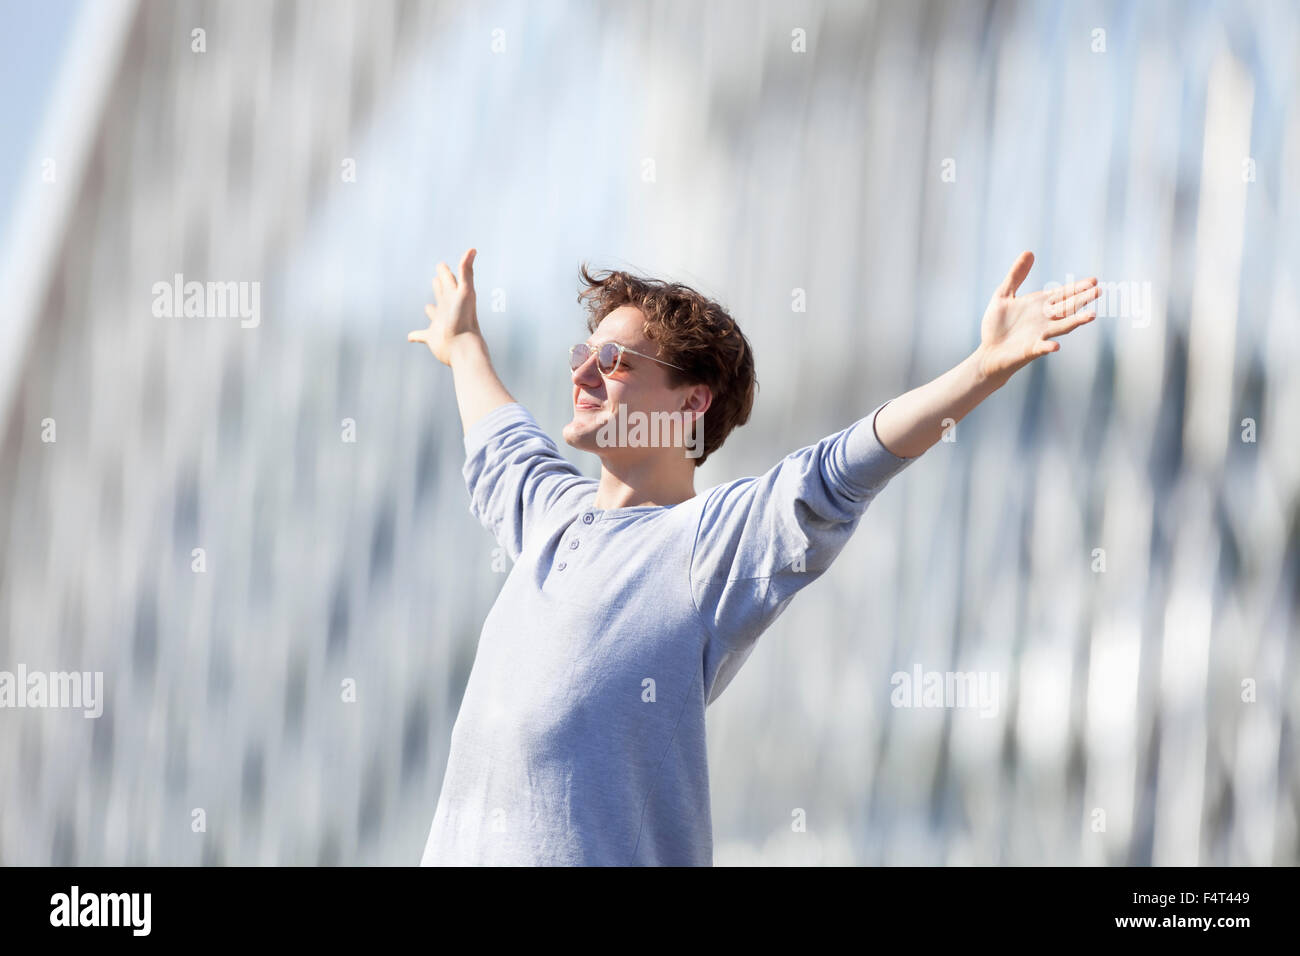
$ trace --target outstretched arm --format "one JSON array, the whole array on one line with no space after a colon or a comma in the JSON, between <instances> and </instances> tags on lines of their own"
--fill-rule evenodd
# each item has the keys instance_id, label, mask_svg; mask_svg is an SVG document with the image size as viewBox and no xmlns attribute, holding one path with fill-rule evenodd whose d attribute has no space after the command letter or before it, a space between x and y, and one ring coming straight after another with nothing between
<instances>
[{"instance_id":1,"label":"outstretched arm","mask_svg":"<svg viewBox=\"0 0 1300 956\"><path fill-rule=\"evenodd\" d=\"M1095 276L1049 292L1042 291L1020 296L1015 295L1034 263L1033 253L1024 252L1016 261L1002 284L995 292L981 322L981 342L975 352L945 374L890 401L876 416L876 436L891 453L906 459L919 456L941 439L946 421L958 422L1011 377L1014 373L1039 356L1060 350L1060 344L1050 340L1094 319L1095 308L1082 310L1101 293Z\"/></svg>"},{"instance_id":2,"label":"outstretched arm","mask_svg":"<svg viewBox=\"0 0 1300 956\"><path fill-rule=\"evenodd\" d=\"M434 282L435 304L427 305L425 311L430 320L428 329L408 333L408 341L425 343L437 359L452 369L457 400L465 433L495 408L515 401L496 374L478 324L472 266L477 250L469 249L462 258L457 279L445 262L439 262Z\"/></svg>"}]
</instances>

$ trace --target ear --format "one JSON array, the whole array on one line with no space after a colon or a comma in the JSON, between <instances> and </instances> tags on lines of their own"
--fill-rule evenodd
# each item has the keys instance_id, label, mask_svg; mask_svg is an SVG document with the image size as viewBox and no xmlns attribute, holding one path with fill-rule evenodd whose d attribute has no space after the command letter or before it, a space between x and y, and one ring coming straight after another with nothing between
<instances>
[{"instance_id":1,"label":"ear","mask_svg":"<svg viewBox=\"0 0 1300 956\"><path fill-rule=\"evenodd\" d=\"M711 405L713 396L710 389L707 385L699 384L690 387L684 396L681 405L681 410L692 412L702 415Z\"/></svg>"}]
</instances>

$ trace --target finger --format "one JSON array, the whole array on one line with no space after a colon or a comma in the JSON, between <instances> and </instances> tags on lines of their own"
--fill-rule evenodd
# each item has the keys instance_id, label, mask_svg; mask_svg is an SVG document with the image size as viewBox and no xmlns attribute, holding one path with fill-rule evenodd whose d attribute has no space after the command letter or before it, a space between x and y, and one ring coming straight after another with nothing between
<instances>
[{"instance_id":1,"label":"finger","mask_svg":"<svg viewBox=\"0 0 1300 956\"><path fill-rule=\"evenodd\" d=\"M408 342L426 342L427 339L425 330L418 330L408 333Z\"/></svg>"},{"instance_id":2,"label":"finger","mask_svg":"<svg viewBox=\"0 0 1300 956\"><path fill-rule=\"evenodd\" d=\"M1097 313L1095 307L1080 312L1051 328L1044 334L1044 338L1048 338L1066 334L1078 327L1095 319Z\"/></svg>"},{"instance_id":3,"label":"finger","mask_svg":"<svg viewBox=\"0 0 1300 956\"><path fill-rule=\"evenodd\" d=\"M1096 277L1091 277L1053 290L1048 297L1048 301L1052 303L1056 302L1085 290L1096 285L1098 281Z\"/></svg>"},{"instance_id":4,"label":"finger","mask_svg":"<svg viewBox=\"0 0 1300 956\"><path fill-rule=\"evenodd\" d=\"M432 321L436 320L436 309L434 305L430 304L425 306L425 315Z\"/></svg>"},{"instance_id":5,"label":"finger","mask_svg":"<svg viewBox=\"0 0 1300 956\"><path fill-rule=\"evenodd\" d=\"M1037 357L1059 351L1061 345L1057 342L1051 341L1046 341L1037 346L1033 357Z\"/></svg>"},{"instance_id":6,"label":"finger","mask_svg":"<svg viewBox=\"0 0 1300 956\"><path fill-rule=\"evenodd\" d=\"M1006 297L1013 296L1030 271L1034 262L1033 252L1025 251L1017 258L1003 282L997 291L998 295Z\"/></svg>"},{"instance_id":7,"label":"finger","mask_svg":"<svg viewBox=\"0 0 1300 956\"><path fill-rule=\"evenodd\" d=\"M459 268L460 282L468 288L472 290L474 281L473 263L476 256L476 249L471 248L463 255Z\"/></svg>"},{"instance_id":8,"label":"finger","mask_svg":"<svg viewBox=\"0 0 1300 956\"><path fill-rule=\"evenodd\" d=\"M438 274L446 290L451 291L456 290L457 286L456 278L452 273L449 266L444 262L438 263Z\"/></svg>"},{"instance_id":9,"label":"finger","mask_svg":"<svg viewBox=\"0 0 1300 956\"><path fill-rule=\"evenodd\" d=\"M1094 286L1049 306L1046 310L1047 317L1057 319L1074 314L1078 309L1097 298L1101 294L1100 286Z\"/></svg>"}]
</instances>

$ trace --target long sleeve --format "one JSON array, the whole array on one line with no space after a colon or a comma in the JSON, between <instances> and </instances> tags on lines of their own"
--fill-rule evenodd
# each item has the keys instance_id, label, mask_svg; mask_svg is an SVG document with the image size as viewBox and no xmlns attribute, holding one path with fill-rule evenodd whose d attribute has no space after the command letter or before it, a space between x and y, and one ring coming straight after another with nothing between
<instances>
[{"instance_id":1,"label":"long sleeve","mask_svg":"<svg viewBox=\"0 0 1300 956\"><path fill-rule=\"evenodd\" d=\"M549 509L567 493L592 482L560 454L556 445L521 403L508 403L494 409L472 426L463 438L467 457L462 471L469 492L471 513L491 532L513 561L517 561L532 530Z\"/></svg>"},{"instance_id":2,"label":"long sleeve","mask_svg":"<svg viewBox=\"0 0 1300 956\"><path fill-rule=\"evenodd\" d=\"M703 509L691 561L690 578L693 600L716 645L711 652L721 658L709 701L723 690L750 652L757 638L783 611L797 592L821 576L846 544L869 505L891 479L917 458L899 458L886 449L875 434L875 416L887 401L849 427L789 455L762 476L725 483L710 492Z\"/></svg>"}]
</instances>

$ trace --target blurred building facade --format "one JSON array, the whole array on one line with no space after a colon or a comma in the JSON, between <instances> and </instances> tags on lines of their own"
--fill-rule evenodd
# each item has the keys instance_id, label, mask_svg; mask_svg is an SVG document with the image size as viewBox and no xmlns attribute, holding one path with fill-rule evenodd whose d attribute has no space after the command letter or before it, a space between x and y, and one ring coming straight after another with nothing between
<instances>
[{"instance_id":1,"label":"blurred building facade","mask_svg":"<svg viewBox=\"0 0 1300 956\"><path fill-rule=\"evenodd\" d=\"M755 473L957 363L977 345L983 305L1021 248L1039 255L1029 285L1095 273L1112 285L1101 316L990 399L880 496L834 567L794 601L708 715L717 864L1293 864L1300 860L1296 615L1300 581L1300 451L1287 426L1300 411L1294 303L1300 293L1300 16L1293 5L933 3L688 4L143 3L93 13L102 62L35 163L26 219L10 246L0 443L0 670L102 671L105 711L0 709L0 864L413 864L420 859L480 626L504 578L491 538L469 515L451 373L404 336L420 325L434 265L477 245L481 320L503 379L557 441L570 399L563 350L586 335L575 297L580 260L673 276L725 301L755 346L761 390L754 416L700 472L696 489ZM981 672L998 687L994 711L898 706L896 674ZM158 299L175 277L256 293L257 311L188 316Z\"/></svg>"}]
</instances>

